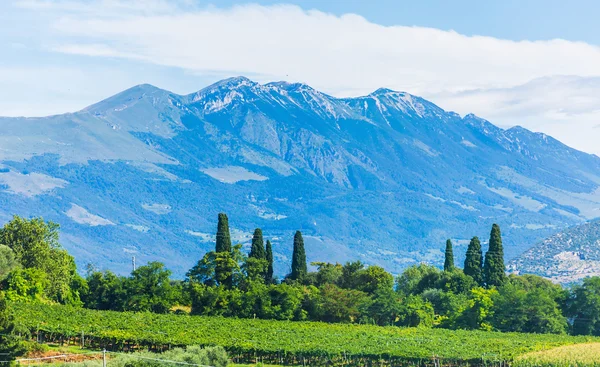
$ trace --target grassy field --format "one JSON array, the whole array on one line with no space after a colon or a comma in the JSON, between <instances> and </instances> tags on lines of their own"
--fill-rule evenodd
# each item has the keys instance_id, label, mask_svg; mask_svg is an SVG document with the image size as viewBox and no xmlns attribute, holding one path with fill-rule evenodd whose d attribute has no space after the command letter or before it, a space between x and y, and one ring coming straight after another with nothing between
<instances>
[{"instance_id":1,"label":"grassy field","mask_svg":"<svg viewBox=\"0 0 600 367\"><path fill-rule=\"evenodd\" d=\"M84 333L86 346L99 348L104 347L114 350L125 350L145 348L160 349L178 345L219 345L227 349L234 361L246 363L260 360L273 364L319 364L329 361L337 364L353 362L357 365L366 361L378 361L389 364L400 362L413 363L435 359L451 362L472 362L510 360L524 354L579 343L600 342L597 338L556 335L527 334L416 328L381 327L368 325L342 324L330 324L315 322L296 322L191 316L183 315L98 311L54 305L15 303L10 305L17 322L27 327L35 334L40 333L46 342L80 343L79 336Z\"/></svg>"},{"instance_id":2,"label":"grassy field","mask_svg":"<svg viewBox=\"0 0 600 367\"><path fill-rule=\"evenodd\" d=\"M600 343L584 343L559 347L542 351L528 353L516 358L514 365L516 367L600 367Z\"/></svg>"}]
</instances>

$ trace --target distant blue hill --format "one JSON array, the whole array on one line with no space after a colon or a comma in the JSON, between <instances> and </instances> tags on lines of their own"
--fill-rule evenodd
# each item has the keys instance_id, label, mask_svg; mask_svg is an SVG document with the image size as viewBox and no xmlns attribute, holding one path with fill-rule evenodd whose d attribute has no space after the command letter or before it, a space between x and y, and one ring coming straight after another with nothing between
<instances>
[{"instance_id":1,"label":"distant blue hill","mask_svg":"<svg viewBox=\"0 0 600 367\"><path fill-rule=\"evenodd\" d=\"M89 262L124 274L130 271L131 256L136 256L138 264L155 259L163 262L180 277L213 245L218 211L228 213L234 239L246 244L254 227L261 227L274 244L277 274L288 272L293 232L299 228L306 237L308 260L338 262L354 259L381 265L394 272L419 261L441 264L446 237L454 240L458 262L471 235L487 239L492 222L501 224L508 258L517 256L540 240L561 229L600 216L600 158L573 149L548 136L518 127L505 130L471 114L463 117L410 94L381 88L365 97L337 99L299 83L276 82L262 85L242 77L227 79L185 97L148 85L136 86L78 112L41 118L0 118L0 220L9 220L12 214L44 217L62 225L61 240L81 266Z\"/></svg>"}]
</instances>

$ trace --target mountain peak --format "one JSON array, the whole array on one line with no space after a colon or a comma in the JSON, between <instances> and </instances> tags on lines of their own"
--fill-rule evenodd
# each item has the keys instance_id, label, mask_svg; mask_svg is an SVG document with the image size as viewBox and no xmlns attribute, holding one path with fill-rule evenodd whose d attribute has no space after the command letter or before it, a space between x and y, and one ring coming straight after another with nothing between
<instances>
[{"instance_id":1,"label":"mountain peak","mask_svg":"<svg viewBox=\"0 0 600 367\"><path fill-rule=\"evenodd\" d=\"M255 82L246 77L242 76L238 76L236 77L231 77L217 82L201 90L212 90L226 88L231 89L235 89L246 86L250 86L251 87L259 84Z\"/></svg>"},{"instance_id":2,"label":"mountain peak","mask_svg":"<svg viewBox=\"0 0 600 367\"><path fill-rule=\"evenodd\" d=\"M487 120L476 115L472 113L469 113L463 117L463 121L468 124L478 126L491 125L491 123Z\"/></svg>"},{"instance_id":3,"label":"mountain peak","mask_svg":"<svg viewBox=\"0 0 600 367\"><path fill-rule=\"evenodd\" d=\"M189 100L193 103L201 100L209 96L210 96L219 100L226 99L230 102L225 103L217 102L219 106L218 111L235 99L241 99L245 93L244 89L253 89L261 85L243 76L238 76L221 80L206 87L195 93L188 95Z\"/></svg>"},{"instance_id":4,"label":"mountain peak","mask_svg":"<svg viewBox=\"0 0 600 367\"><path fill-rule=\"evenodd\" d=\"M275 82L267 83L266 86L268 86L275 87L288 92L316 91L315 90L315 89L304 83L298 82L277 81L279 82Z\"/></svg>"},{"instance_id":5,"label":"mountain peak","mask_svg":"<svg viewBox=\"0 0 600 367\"><path fill-rule=\"evenodd\" d=\"M373 92L368 95L371 96L379 96L383 95L400 94L406 94L405 92L401 92L397 91L387 88L379 88Z\"/></svg>"}]
</instances>

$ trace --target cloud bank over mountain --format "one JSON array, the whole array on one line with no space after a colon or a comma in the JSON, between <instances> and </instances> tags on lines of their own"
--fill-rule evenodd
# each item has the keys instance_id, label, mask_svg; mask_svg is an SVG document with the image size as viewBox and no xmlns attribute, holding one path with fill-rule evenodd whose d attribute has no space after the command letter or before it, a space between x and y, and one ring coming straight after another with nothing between
<instances>
[{"instance_id":1,"label":"cloud bank over mountain","mask_svg":"<svg viewBox=\"0 0 600 367\"><path fill-rule=\"evenodd\" d=\"M248 5L223 8L198 6L189 1L163 1L128 2L119 0L57 1L28 0L13 2L13 9L24 14L34 14L43 32L35 38L35 46L58 58L74 58L77 62L41 68L36 65L15 66L7 65L0 68L0 82L11 87L11 93L0 91L0 98L27 94L24 86L36 85L48 94L59 89L66 100L70 95L65 89L81 89L91 84L97 93L111 94L132 84L150 82L180 93L196 90L186 78L207 84L227 76L243 74L262 82L285 79L304 82L337 97L365 95L381 86L422 95L446 109L465 114L473 112L495 119L504 126L522 125L537 131L551 133L578 148L597 153L590 137L600 136L593 122L600 120L598 104L600 67L600 48L595 45L564 40L514 41L481 36L466 36L453 31L407 26L381 26L355 14L336 15L289 5ZM85 93L83 97L73 98L73 106L66 102L33 108L26 105L12 106L8 98L0 108L4 115L41 115L78 109L102 96ZM23 48L16 42L11 48Z\"/></svg>"}]
</instances>

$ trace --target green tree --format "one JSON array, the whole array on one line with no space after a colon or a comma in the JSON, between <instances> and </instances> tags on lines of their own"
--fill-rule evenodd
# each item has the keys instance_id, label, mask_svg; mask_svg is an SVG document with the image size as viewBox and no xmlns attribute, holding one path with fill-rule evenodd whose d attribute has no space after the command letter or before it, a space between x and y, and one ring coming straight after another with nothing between
<instances>
[{"instance_id":1,"label":"green tree","mask_svg":"<svg viewBox=\"0 0 600 367\"><path fill-rule=\"evenodd\" d=\"M339 284L342 276L343 271L343 267L339 264L334 264L323 262L314 262L310 265L317 267L317 271L308 274L307 278L306 283L318 287L322 286L326 284Z\"/></svg>"},{"instance_id":2,"label":"green tree","mask_svg":"<svg viewBox=\"0 0 600 367\"><path fill-rule=\"evenodd\" d=\"M320 290L320 303L319 307L322 313L322 321L331 322L356 322L361 315L361 310L368 307L372 299L364 292L351 289L343 289L331 284L325 284Z\"/></svg>"},{"instance_id":3,"label":"green tree","mask_svg":"<svg viewBox=\"0 0 600 367\"><path fill-rule=\"evenodd\" d=\"M434 316L434 311L432 305L420 296L416 295L411 295L405 297L401 302L398 317L398 321L395 323L399 326L414 327L420 326L429 327L433 326Z\"/></svg>"},{"instance_id":4,"label":"green tree","mask_svg":"<svg viewBox=\"0 0 600 367\"><path fill-rule=\"evenodd\" d=\"M33 268L23 269L25 268L17 268L9 274L5 282L6 292L6 298L10 300L27 301L35 300L40 301L44 300L45 296L45 290L48 286L48 281L46 273L39 269Z\"/></svg>"},{"instance_id":5,"label":"green tree","mask_svg":"<svg viewBox=\"0 0 600 367\"><path fill-rule=\"evenodd\" d=\"M218 213L218 224L217 228L216 241L215 252L219 253L222 252L232 252L232 245L227 215L224 213Z\"/></svg>"},{"instance_id":6,"label":"green tree","mask_svg":"<svg viewBox=\"0 0 600 367\"><path fill-rule=\"evenodd\" d=\"M425 290L429 289L436 288L436 284L440 278L442 272L436 267L424 264L419 264L407 268L396 280L396 291L405 295L415 295L423 293Z\"/></svg>"},{"instance_id":7,"label":"green tree","mask_svg":"<svg viewBox=\"0 0 600 367\"><path fill-rule=\"evenodd\" d=\"M302 309L302 302L304 298L304 287L293 286L288 284L283 283L278 285L270 285L269 290L269 294L271 301L271 314L270 318L274 318L280 320L294 320L298 321L305 320L308 316L308 312Z\"/></svg>"},{"instance_id":8,"label":"green tree","mask_svg":"<svg viewBox=\"0 0 600 367\"><path fill-rule=\"evenodd\" d=\"M265 285L263 281L251 281L246 289L241 296L242 303L240 313L235 316L246 318L260 318L262 319L271 318L272 312L271 299L269 293L269 286Z\"/></svg>"},{"instance_id":9,"label":"green tree","mask_svg":"<svg viewBox=\"0 0 600 367\"><path fill-rule=\"evenodd\" d=\"M215 279L218 285L223 285L228 288L232 288L237 282L233 280L236 274L236 270L239 270L239 264L235 259L232 253L228 252L219 252L215 254Z\"/></svg>"},{"instance_id":10,"label":"green tree","mask_svg":"<svg viewBox=\"0 0 600 367\"><path fill-rule=\"evenodd\" d=\"M391 288L392 287L387 288L378 288L374 293L372 297L372 302L366 304L366 306L363 312L363 318L373 321L375 324L383 326L389 326L394 324L400 313L402 308L401 305L400 295Z\"/></svg>"},{"instance_id":11,"label":"green tree","mask_svg":"<svg viewBox=\"0 0 600 367\"><path fill-rule=\"evenodd\" d=\"M265 279L265 275L268 268L268 264L266 260L253 257L248 257L245 261L242 267L245 277L246 283L251 282L261 282L262 284L266 284Z\"/></svg>"},{"instance_id":12,"label":"green tree","mask_svg":"<svg viewBox=\"0 0 600 367\"><path fill-rule=\"evenodd\" d=\"M88 290L86 295L83 299L85 308L104 310L125 311L126 307L126 303L127 295L125 287L126 278L115 274L110 271L101 272L97 271L91 271L87 277Z\"/></svg>"},{"instance_id":13,"label":"green tree","mask_svg":"<svg viewBox=\"0 0 600 367\"><path fill-rule=\"evenodd\" d=\"M218 283L226 286L231 287L233 283L232 274L232 269L229 265L233 266L232 253L232 246L228 221L228 216L224 213L218 213L218 222L216 238L215 253L215 278Z\"/></svg>"},{"instance_id":14,"label":"green tree","mask_svg":"<svg viewBox=\"0 0 600 367\"><path fill-rule=\"evenodd\" d=\"M190 296L192 305L191 312L193 315L216 316L240 316L242 308L242 295L240 290L236 289L228 289L223 286L217 286L213 287L204 285L200 283L194 282L190 284Z\"/></svg>"},{"instance_id":15,"label":"green tree","mask_svg":"<svg viewBox=\"0 0 600 367\"><path fill-rule=\"evenodd\" d=\"M492 313L493 303L493 298L497 293L497 289L486 289L481 287L477 287L470 290L469 300L467 306L457 318L454 324L454 328L467 329L491 330L492 328L489 322L489 319Z\"/></svg>"},{"instance_id":16,"label":"green tree","mask_svg":"<svg viewBox=\"0 0 600 367\"><path fill-rule=\"evenodd\" d=\"M370 266L365 269L360 270L357 274L357 285L356 289L367 293L371 295L382 289L386 289L393 290L394 279L392 275L379 266Z\"/></svg>"},{"instance_id":17,"label":"green tree","mask_svg":"<svg viewBox=\"0 0 600 367\"><path fill-rule=\"evenodd\" d=\"M28 219L15 215L12 220L5 224L0 231L0 243L9 247L14 251L16 259L24 268L36 268L44 270L48 267L48 262L50 258L52 250L61 248L59 241L59 225L52 222L46 222L41 218L36 218Z\"/></svg>"},{"instance_id":18,"label":"green tree","mask_svg":"<svg viewBox=\"0 0 600 367\"><path fill-rule=\"evenodd\" d=\"M453 252L452 243L450 239L449 238L446 242L445 254L444 271L450 271L454 269L454 259Z\"/></svg>"},{"instance_id":19,"label":"green tree","mask_svg":"<svg viewBox=\"0 0 600 367\"><path fill-rule=\"evenodd\" d=\"M350 289L359 289L359 276L360 272L364 269L365 265L360 261L349 261L344 264L342 268L342 275L339 280L338 284L341 288Z\"/></svg>"},{"instance_id":20,"label":"green tree","mask_svg":"<svg viewBox=\"0 0 600 367\"><path fill-rule=\"evenodd\" d=\"M515 281L508 281L498 288L498 292L493 297L493 304L490 321L491 324L494 328L504 332L519 332L564 334L567 329L567 321L561 312L552 289L549 293L549 288L542 288L526 289L521 282Z\"/></svg>"},{"instance_id":21,"label":"green tree","mask_svg":"<svg viewBox=\"0 0 600 367\"><path fill-rule=\"evenodd\" d=\"M493 224L491 232L488 251L486 252L483 272L485 284L489 287L497 286L501 286L504 282L506 278L505 272L504 255L501 235L500 228L497 224Z\"/></svg>"},{"instance_id":22,"label":"green tree","mask_svg":"<svg viewBox=\"0 0 600 367\"><path fill-rule=\"evenodd\" d=\"M41 218L26 219L15 215L12 220L5 224L0 230L0 243L9 247L14 253L15 260L25 269L36 269L42 271L46 276L47 283L44 288L44 297L49 300L66 304L78 305L81 301L72 293L71 286L76 275L76 269L74 258L63 249L59 242L58 224L51 222L46 222Z\"/></svg>"},{"instance_id":23,"label":"green tree","mask_svg":"<svg viewBox=\"0 0 600 367\"><path fill-rule=\"evenodd\" d=\"M307 272L307 268L306 255L305 251L303 238L301 232L297 231L295 234L294 239L292 259L291 272L289 278L292 280L300 280L306 276Z\"/></svg>"},{"instance_id":24,"label":"green tree","mask_svg":"<svg viewBox=\"0 0 600 367\"><path fill-rule=\"evenodd\" d=\"M11 315L8 309L5 297L3 292L0 292L0 355L2 356L2 360L7 361L13 361L25 352L24 346L16 332L14 323Z\"/></svg>"},{"instance_id":25,"label":"green tree","mask_svg":"<svg viewBox=\"0 0 600 367\"><path fill-rule=\"evenodd\" d=\"M233 252L207 252L200 261L186 273L187 280L191 282L197 282L209 286L222 285L230 288L240 283L243 277L239 264L247 261L241 251L242 246L238 244L233 247Z\"/></svg>"},{"instance_id":26,"label":"green tree","mask_svg":"<svg viewBox=\"0 0 600 367\"><path fill-rule=\"evenodd\" d=\"M469 299L469 295L463 294L457 294L439 289L428 289L421 294L422 297L432 305L436 316L435 323L441 327L446 328L457 328L456 323L456 319L461 313L464 310L468 307Z\"/></svg>"},{"instance_id":27,"label":"green tree","mask_svg":"<svg viewBox=\"0 0 600 367\"><path fill-rule=\"evenodd\" d=\"M275 279L274 280L274 275L273 260L274 262L272 247L270 240L267 240L266 245L266 252L265 256L267 261L267 270L265 274L265 282L266 284L270 284L274 283Z\"/></svg>"},{"instance_id":28,"label":"green tree","mask_svg":"<svg viewBox=\"0 0 600 367\"><path fill-rule=\"evenodd\" d=\"M470 290L476 287L477 283L470 277L464 274L464 272L460 269L454 268L453 270L441 272L431 288L439 289L446 292L451 292L455 294L468 294Z\"/></svg>"},{"instance_id":29,"label":"green tree","mask_svg":"<svg viewBox=\"0 0 600 367\"><path fill-rule=\"evenodd\" d=\"M578 335L589 335L600 336L600 277L591 277L583 280L582 284L573 287L568 302L567 315L573 320L572 329L573 334Z\"/></svg>"},{"instance_id":30,"label":"green tree","mask_svg":"<svg viewBox=\"0 0 600 367\"><path fill-rule=\"evenodd\" d=\"M205 253L202 259L199 260L196 265L189 270L186 275L188 281L201 283L208 286L212 286L216 285L216 261L217 253L213 251Z\"/></svg>"},{"instance_id":31,"label":"green tree","mask_svg":"<svg viewBox=\"0 0 600 367\"><path fill-rule=\"evenodd\" d=\"M483 266L483 259L481 246L479 238L476 236L471 239L468 247L464 264L464 270L463 270L465 274L472 277L479 285L483 285L483 276L482 272Z\"/></svg>"},{"instance_id":32,"label":"green tree","mask_svg":"<svg viewBox=\"0 0 600 367\"><path fill-rule=\"evenodd\" d=\"M266 255L265 251L262 231L260 228L256 228L254 232L251 244L251 249L248 257L264 260L266 260Z\"/></svg>"},{"instance_id":33,"label":"green tree","mask_svg":"<svg viewBox=\"0 0 600 367\"><path fill-rule=\"evenodd\" d=\"M163 263L157 262L151 262L146 265L138 268L132 272L131 277L126 280L125 287L127 295L126 308L130 311L149 311L157 313L167 313L174 304L174 294L170 279L171 272L165 268Z\"/></svg>"},{"instance_id":34,"label":"green tree","mask_svg":"<svg viewBox=\"0 0 600 367\"><path fill-rule=\"evenodd\" d=\"M0 245L0 282L6 279L10 272L11 272L20 265L15 257L14 251L9 247L4 245Z\"/></svg>"}]
</instances>

